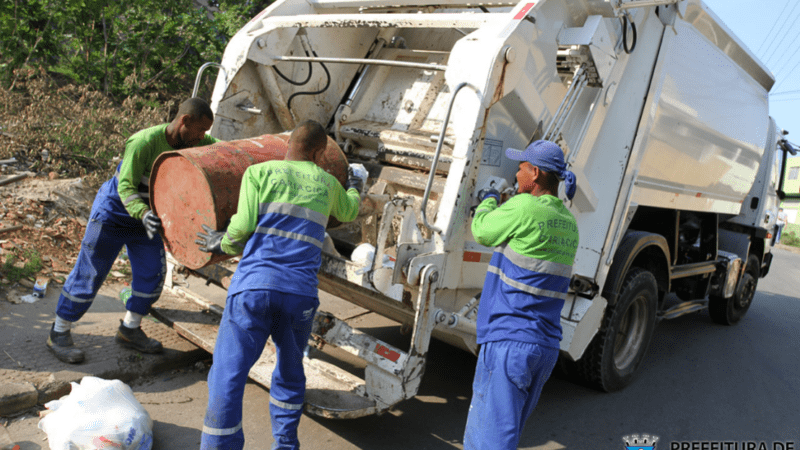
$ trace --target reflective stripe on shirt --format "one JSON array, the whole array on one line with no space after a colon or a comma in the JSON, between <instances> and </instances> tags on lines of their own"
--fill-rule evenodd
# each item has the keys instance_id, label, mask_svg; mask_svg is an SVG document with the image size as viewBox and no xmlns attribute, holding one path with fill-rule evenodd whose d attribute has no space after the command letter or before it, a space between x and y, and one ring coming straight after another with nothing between
<instances>
[{"instance_id":1,"label":"reflective stripe on shirt","mask_svg":"<svg viewBox=\"0 0 800 450\"><path fill-rule=\"evenodd\" d=\"M308 220L323 227L327 225L328 219L326 215L320 213L304 207L288 203L280 203L275 202L271 203L263 203L259 204L259 215L274 213L285 215L301 219Z\"/></svg>"},{"instance_id":2,"label":"reflective stripe on shirt","mask_svg":"<svg viewBox=\"0 0 800 450\"><path fill-rule=\"evenodd\" d=\"M560 263L542 260L519 254L506 244L503 244L497 247L495 251L501 253L511 262L518 267L535 272L563 277L571 277L572 271L572 266Z\"/></svg>"},{"instance_id":3,"label":"reflective stripe on shirt","mask_svg":"<svg viewBox=\"0 0 800 450\"><path fill-rule=\"evenodd\" d=\"M149 188L149 176L145 175L141 175L140 183ZM118 165L115 175L119 183L120 177L120 172L119 168L120 166Z\"/></svg>"},{"instance_id":4,"label":"reflective stripe on shirt","mask_svg":"<svg viewBox=\"0 0 800 450\"><path fill-rule=\"evenodd\" d=\"M239 247L244 248L245 246L245 244L238 241L233 238L232 237L228 231L226 229L226 233L225 234L232 243L239 246Z\"/></svg>"},{"instance_id":5,"label":"reflective stripe on shirt","mask_svg":"<svg viewBox=\"0 0 800 450\"><path fill-rule=\"evenodd\" d=\"M296 240L312 244L320 249L323 247L323 242L315 238L305 235L298 233L285 231L280 229L263 227L260 226L256 228L255 232L258 233L277 236Z\"/></svg>"},{"instance_id":6,"label":"reflective stripe on shirt","mask_svg":"<svg viewBox=\"0 0 800 450\"><path fill-rule=\"evenodd\" d=\"M533 295L560 299L564 300L568 297L566 293L543 289L534 287L508 277L501 269L495 266L490 266L488 271L499 276L502 281L506 284L520 290Z\"/></svg>"},{"instance_id":7,"label":"reflective stripe on shirt","mask_svg":"<svg viewBox=\"0 0 800 450\"><path fill-rule=\"evenodd\" d=\"M137 199L143 199L141 200L148 199L149 201L149 193L145 192L140 192L136 194L134 194L125 199L124 204L124 205L128 205L131 202Z\"/></svg>"}]
</instances>

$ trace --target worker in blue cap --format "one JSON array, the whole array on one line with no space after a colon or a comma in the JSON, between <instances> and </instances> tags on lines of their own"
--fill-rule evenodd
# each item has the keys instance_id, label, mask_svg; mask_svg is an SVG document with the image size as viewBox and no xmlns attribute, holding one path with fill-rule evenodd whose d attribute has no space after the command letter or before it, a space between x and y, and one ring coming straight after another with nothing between
<instances>
[{"instance_id":1,"label":"worker in blue cap","mask_svg":"<svg viewBox=\"0 0 800 450\"><path fill-rule=\"evenodd\" d=\"M574 174L567 169L561 148L552 142L537 139L524 150L506 149L506 157L519 162L517 194L500 206L501 196L496 189L482 189L478 194L479 203L472 224L472 233L478 243L496 248L487 271L477 316L477 343L481 345L473 385L473 391L464 438L464 450L497 450L517 448L523 426L537 404L542 388L557 361L562 333L560 317L569 286L579 237L575 218L558 197L559 182L564 181L566 196L570 199L574 196L576 180Z\"/></svg>"}]
</instances>

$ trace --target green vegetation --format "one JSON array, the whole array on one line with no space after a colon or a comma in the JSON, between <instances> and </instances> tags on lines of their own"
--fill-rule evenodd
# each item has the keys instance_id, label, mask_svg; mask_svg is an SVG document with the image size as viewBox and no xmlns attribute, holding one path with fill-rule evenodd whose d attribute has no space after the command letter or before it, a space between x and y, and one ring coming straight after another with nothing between
<instances>
[{"instance_id":1,"label":"green vegetation","mask_svg":"<svg viewBox=\"0 0 800 450\"><path fill-rule=\"evenodd\" d=\"M39 253L34 249L26 250L20 255L14 253L7 255L0 271L9 282L14 283L24 278L32 279L44 266Z\"/></svg>"},{"instance_id":2,"label":"green vegetation","mask_svg":"<svg viewBox=\"0 0 800 450\"><path fill-rule=\"evenodd\" d=\"M195 0L174 0L167 2L156 0L7 0L0 4L0 84L13 88L24 74L20 71L33 67L44 67L49 73L58 74L78 85L89 85L116 99L162 90L181 90L191 83L198 67L208 61L219 61L228 39L252 17L268 5L269 1L220 0L207 9L196 6Z\"/></svg>"},{"instance_id":3,"label":"green vegetation","mask_svg":"<svg viewBox=\"0 0 800 450\"><path fill-rule=\"evenodd\" d=\"M220 62L227 41L249 20L269 4L272 0L213 0L208 8L197 7L194 0L128 0L0 0L0 160L13 157L39 172L56 172L63 177L85 176L90 184L101 182L111 174L129 136L138 130L171 120L180 102L191 94L198 68L207 61ZM216 71L208 70L198 96L209 98Z\"/></svg>"},{"instance_id":4,"label":"green vegetation","mask_svg":"<svg viewBox=\"0 0 800 450\"><path fill-rule=\"evenodd\" d=\"M784 228L782 234L780 244L791 246L798 247L800 248L800 224L787 223Z\"/></svg>"},{"instance_id":5,"label":"green vegetation","mask_svg":"<svg viewBox=\"0 0 800 450\"><path fill-rule=\"evenodd\" d=\"M171 111L179 101L178 97L149 106L150 101L157 99L157 94L137 95L126 98L121 104L117 104L107 96L88 87L71 84L60 85L55 78L42 69L29 69L17 81L17 85L13 90L0 86L0 124L4 125L3 135L0 139L0 159L13 157L30 165L30 170L38 172L57 172L63 177L86 176L90 185L102 182L110 176L116 164L113 158L121 155L128 136L141 129L168 121ZM43 151L47 152L47 158L43 157Z\"/></svg>"}]
</instances>

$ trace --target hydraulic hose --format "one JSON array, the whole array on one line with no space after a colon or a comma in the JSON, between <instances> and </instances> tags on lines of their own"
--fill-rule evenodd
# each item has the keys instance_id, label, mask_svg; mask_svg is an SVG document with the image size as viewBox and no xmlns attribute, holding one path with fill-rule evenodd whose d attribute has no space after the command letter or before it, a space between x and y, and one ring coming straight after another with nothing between
<instances>
[{"instance_id":1,"label":"hydraulic hose","mask_svg":"<svg viewBox=\"0 0 800 450\"><path fill-rule=\"evenodd\" d=\"M323 62L319 62L325 72L327 79L325 86L321 89L317 91L309 91L297 92L291 95L287 101L287 108L291 111L291 106L292 100L296 97L300 95L316 95L322 93L326 91L330 85L331 81L331 77L329 71ZM311 50L314 57L317 57L316 51Z\"/></svg>"},{"instance_id":2,"label":"hydraulic hose","mask_svg":"<svg viewBox=\"0 0 800 450\"><path fill-rule=\"evenodd\" d=\"M276 66L272 66L275 72L283 79L287 82L293 85L298 86L302 86L308 83L311 78L312 74L312 64L309 60L308 65L308 74L307 78L303 81L299 82L291 80L280 71ZM305 56L309 56L307 51Z\"/></svg>"},{"instance_id":3,"label":"hydraulic hose","mask_svg":"<svg viewBox=\"0 0 800 450\"><path fill-rule=\"evenodd\" d=\"M629 21L627 13L623 15L623 48L626 54L631 54L635 48L637 41L637 33L635 23L631 20ZM627 31L629 22L631 28L633 39L632 43L630 48L628 48L628 44Z\"/></svg>"}]
</instances>

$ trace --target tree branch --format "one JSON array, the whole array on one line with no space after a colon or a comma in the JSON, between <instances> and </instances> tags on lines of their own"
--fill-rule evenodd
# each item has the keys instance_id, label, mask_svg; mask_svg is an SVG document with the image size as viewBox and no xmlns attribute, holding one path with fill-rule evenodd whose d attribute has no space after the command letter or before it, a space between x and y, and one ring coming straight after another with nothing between
<instances>
[{"instance_id":1,"label":"tree branch","mask_svg":"<svg viewBox=\"0 0 800 450\"><path fill-rule=\"evenodd\" d=\"M182 53L161 70L148 80L140 85L140 89L145 89L153 82L161 76L170 68L179 62L188 52L191 47L190 44L186 44L186 45Z\"/></svg>"}]
</instances>

